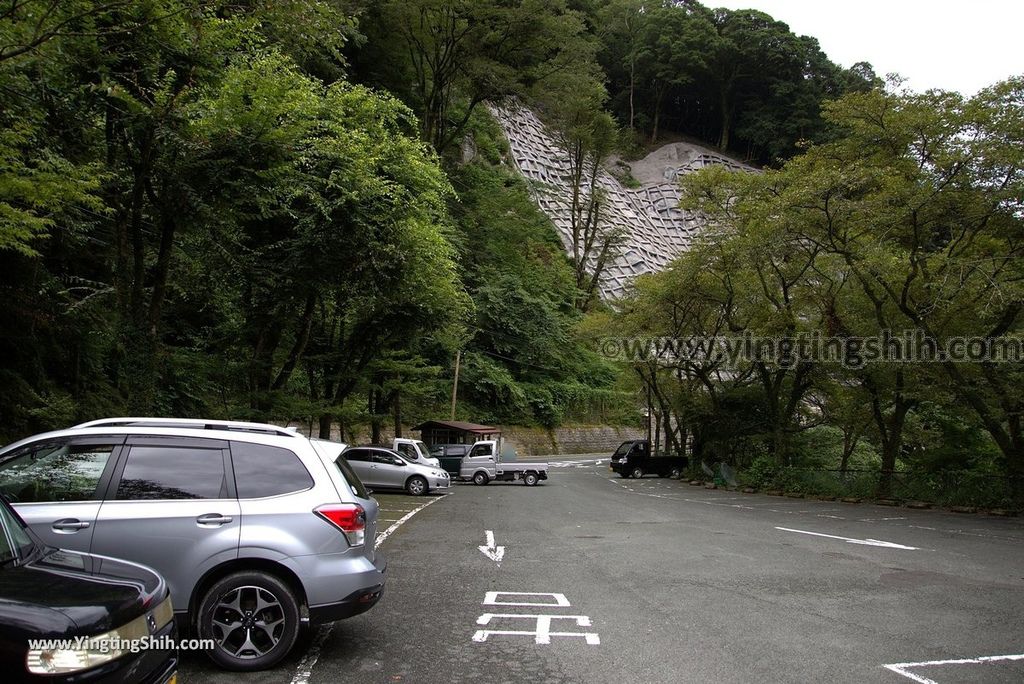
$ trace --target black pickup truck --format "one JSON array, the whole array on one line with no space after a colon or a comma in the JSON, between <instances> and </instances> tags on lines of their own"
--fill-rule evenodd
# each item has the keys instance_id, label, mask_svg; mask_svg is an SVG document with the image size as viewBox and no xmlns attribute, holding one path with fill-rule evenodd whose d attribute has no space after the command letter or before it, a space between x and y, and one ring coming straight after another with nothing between
<instances>
[{"instance_id":1,"label":"black pickup truck","mask_svg":"<svg viewBox=\"0 0 1024 684\"><path fill-rule=\"evenodd\" d=\"M648 474L656 474L662 477L679 478L688 463L686 456L652 455L649 443L645 440L631 440L622 443L610 458L610 470L617 473L624 478L640 478Z\"/></svg>"}]
</instances>

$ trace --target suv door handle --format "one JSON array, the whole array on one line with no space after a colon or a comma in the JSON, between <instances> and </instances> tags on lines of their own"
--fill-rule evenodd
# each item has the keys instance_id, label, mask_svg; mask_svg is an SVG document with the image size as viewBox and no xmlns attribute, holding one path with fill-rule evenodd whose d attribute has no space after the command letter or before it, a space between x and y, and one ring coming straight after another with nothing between
<instances>
[{"instance_id":1,"label":"suv door handle","mask_svg":"<svg viewBox=\"0 0 1024 684\"><path fill-rule=\"evenodd\" d=\"M90 523L86 521L81 521L74 518L67 518L54 521L51 526L54 532L63 533L74 533L81 529L85 529L90 527Z\"/></svg>"},{"instance_id":2,"label":"suv door handle","mask_svg":"<svg viewBox=\"0 0 1024 684\"><path fill-rule=\"evenodd\" d=\"M232 522L233 518L230 516L226 516L215 513L201 515L195 519L199 526L218 526Z\"/></svg>"}]
</instances>

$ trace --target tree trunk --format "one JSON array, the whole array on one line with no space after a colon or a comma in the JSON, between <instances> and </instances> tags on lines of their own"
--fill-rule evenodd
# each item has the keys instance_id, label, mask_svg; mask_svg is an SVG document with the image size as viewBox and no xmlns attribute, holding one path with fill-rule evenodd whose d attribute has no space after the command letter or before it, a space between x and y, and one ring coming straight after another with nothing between
<instances>
[{"instance_id":1,"label":"tree trunk","mask_svg":"<svg viewBox=\"0 0 1024 684\"><path fill-rule=\"evenodd\" d=\"M660 452L661 432L661 417L659 411L654 411L654 440L652 445L651 443L651 454L652 456Z\"/></svg>"},{"instance_id":2,"label":"tree trunk","mask_svg":"<svg viewBox=\"0 0 1024 684\"><path fill-rule=\"evenodd\" d=\"M841 457L840 470L841 474L845 476L848 469L849 460L856 446L856 442L853 437L852 433L849 431L844 431L843 438L843 449Z\"/></svg>"},{"instance_id":3,"label":"tree trunk","mask_svg":"<svg viewBox=\"0 0 1024 684\"><path fill-rule=\"evenodd\" d=\"M879 432L882 451L882 460L880 476L876 494L880 498L890 498L892 494L893 475L898 457L903 447L903 434L907 415L916 402L902 393L905 386L904 372L898 369L895 373L895 386L891 412L888 416L883 409L880 392L869 377L865 379L864 385L871 395L872 413Z\"/></svg>"},{"instance_id":4,"label":"tree trunk","mask_svg":"<svg viewBox=\"0 0 1024 684\"><path fill-rule=\"evenodd\" d=\"M371 444L380 444L382 426L382 419L378 412L379 397L377 390L371 389L368 395L368 408L370 420L371 434Z\"/></svg>"},{"instance_id":5,"label":"tree trunk","mask_svg":"<svg viewBox=\"0 0 1024 684\"><path fill-rule=\"evenodd\" d=\"M732 121L732 112L730 100L727 92L724 88L720 94L721 120L721 130L718 148L723 152L727 150L730 142L730 132Z\"/></svg>"},{"instance_id":6,"label":"tree trunk","mask_svg":"<svg viewBox=\"0 0 1024 684\"><path fill-rule=\"evenodd\" d=\"M318 421L319 427L318 435L320 439L329 440L331 439L331 429L333 416L328 413L322 413L319 417Z\"/></svg>"},{"instance_id":7,"label":"tree trunk","mask_svg":"<svg viewBox=\"0 0 1024 684\"><path fill-rule=\"evenodd\" d=\"M632 133L635 129L634 122L635 118L634 103L635 81L635 58L631 57L630 62L629 102L629 128Z\"/></svg>"},{"instance_id":8,"label":"tree trunk","mask_svg":"<svg viewBox=\"0 0 1024 684\"><path fill-rule=\"evenodd\" d=\"M402 438L402 417L401 410L400 391L396 390L393 403L394 429L394 437L398 438Z\"/></svg>"},{"instance_id":9,"label":"tree trunk","mask_svg":"<svg viewBox=\"0 0 1024 684\"><path fill-rule=\"evenodd\" d=\"M658 137L659 131L660 114L662 107L662 103L666 89L668 89L664 86L656 86L656 92L654 114L651 138L651 143L655 143Z\"/></svg>"}]
</instances>

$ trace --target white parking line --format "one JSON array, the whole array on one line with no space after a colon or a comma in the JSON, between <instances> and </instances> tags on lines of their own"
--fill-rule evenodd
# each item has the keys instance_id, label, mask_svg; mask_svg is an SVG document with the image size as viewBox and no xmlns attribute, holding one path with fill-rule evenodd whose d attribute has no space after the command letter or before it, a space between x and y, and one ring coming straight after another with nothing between
<instances>
[{"instance_id":1,"label":"white parking line","mask_svg":"<svg viewBox=\"0 0 1024 684\"><path fill-rule=\"evenodd\" d=\"M290 684L308 684L313 669L318 660L323 646L332 631L334 623L329 623L320 630L307 652L297 666ZM399 527L410 519L418 512L444 498L447 495L442 495L423 504L414 509L396 521L377 536L374 547L375 551Z\"/></svg>"},{"instance_id":2,"label":"white parking line","mask_svg":"<svg viewBox=\"0 0 1024 684\"><path fill-rule=\"evenodd\" d=\"M875 546L903 550L918 550L918 548L880 540L872 539L858 539L804 530L781 527L776 526L775 529L783 531L839 540L849 543L863 545Z\"/></svg>"},{"instance_id":3,"label":"white parking line","mask_svg":"<svg viewBox=\"0 0 1024 684\"><path fill-rule=\"evenodd\" d=\"M401 518L396 521L382 533L378 535L375 545L375 550L399 527L413 517L415 514L436 502L442 500L446 495L442 495L425 503L418 507L412 510Z\"/></svg>"},{"instance_id":4,"label":"white parking line","mask_svg":"<svg viewBox=\"0 0 1024 684\"><path fill-rule=\"evenodd\" d=\"M965 659L930 661L912 663L899 663L882 665L887 669L921 684L938 684L935 680L906 671L911 668L951 665L980 664L988 662L1009 661L1015 661L1024 660L1024 654L987 656Z\"/></svg>"}]
</instances>

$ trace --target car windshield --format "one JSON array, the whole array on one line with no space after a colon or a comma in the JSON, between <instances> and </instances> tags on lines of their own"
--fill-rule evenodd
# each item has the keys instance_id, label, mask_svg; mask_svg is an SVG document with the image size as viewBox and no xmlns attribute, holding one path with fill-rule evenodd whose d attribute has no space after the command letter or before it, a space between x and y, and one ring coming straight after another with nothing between
<instances>
[{"instance_id":1,"label":"car windshield","mask_svg":"<svg viewBox=\"0 0 1024 684\"><path fill-rule=\"evenodd\" d=\"M35 545L27 533L23 525L6 503L0 500L0 565L5 565L14 560L24 558L32 553Z\"/></svg>"},{"instance_id":2,"label":"car windshield","mask_svg":"<svg viewBox=\"0 0 1024 684\"><path fill-rule=\"evenodd\" d=\"M625 442L620 445L614 454L619 456L627 454L632 446L634 442Z\"/></svg>"},{"instance_id":3,"label":"car windshield","mask_svg":"<svg viewBox=\"0 0 1024 684\"><path fill-rule=\"evenodd\" d=\"M418 441L413 442L422 454L429 454L431 453L429 449L424 442L416 440Z\"/></svg>"}]
</instances>

